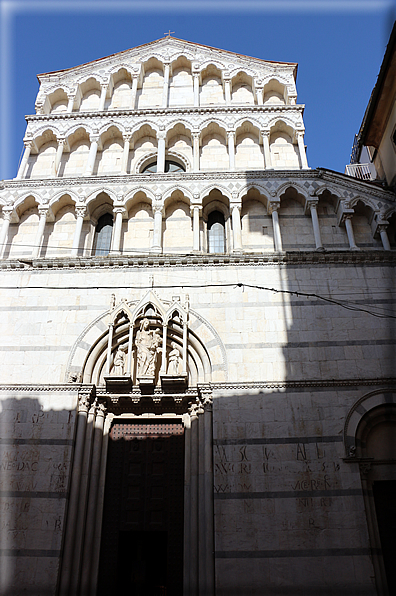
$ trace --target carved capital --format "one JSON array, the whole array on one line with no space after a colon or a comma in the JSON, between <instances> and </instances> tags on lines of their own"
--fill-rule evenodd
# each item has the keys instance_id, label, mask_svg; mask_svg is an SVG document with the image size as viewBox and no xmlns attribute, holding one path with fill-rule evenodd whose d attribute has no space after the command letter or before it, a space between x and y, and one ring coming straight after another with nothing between
<instances>
[{"instance_id":1,"label":"carved capital","mask_svg":"<svg viewBox=\"0 0 396 596\"><path fill-rule=\"evenodd\" d=\"M227 135L228 139L235 138L235 131L227 131Z\"/></svg>"},{"instance_id":2,"label":"carved capital","mask_svg":"<svg viewBox=\"0 0 396 596\"><path fill-rule=\"evenodd\" d=\"M270 201L268 211L271 215L274 211L278 211L280 207L280 202L278 201Z\"/></svg>"},{"instance_id":3,"label":"carved capital","mask_svg":"<svg viewBox=\"0 0 396 596\"><path fill-rule=\"evenodd\" d=\"M47 218L47 216L49 212L49 207L47 206L39 206L38 209L38 211L40 219L43 218Z\"/></svg>"},{"instance_id":4,"label":"carved capital","mask_svg":"<svg viewBox=\"0 0 396 596\"><path fill-rule=\"evenodd\" d=\"M87 413L89 408L90 402L90 395L83 393L85 394L80 394L78 397L78 412Z\"/></svg>"},{"instance_id":5,"label":"carved capital","mask_svg":"<svg viewBox=\"0 0 396 596\"><path fill-rule=\"evenodd\" d=\"M97 408L96 415L104 418L107 412L107 409L105 404L101 402L100 402L97 404Z\"/></svg>"},{"instance_id":6,"label":"carved capital","mask_svg":"<svg viewBox=\"0 0 396 596\"><path fill-rule=\"evenodd\" d=\"M76 205L75 210L76 217L80 217L83 218L85 217L87 213L87 209L86 206L77 206Z\"/></svg>"},{"instance_id":7,"label":"carved capital","mask_svg":"<svg viewBox=\"0 0 396 596\"><path fill-rule=\"evenodd\" d=\"M119 213L121 213L123 216L126 212L126 210L124 206L117 206L113 207L113 212L115 215Z\"/></svg>"},{"instance_id":8,"label":"carved capital","mask_svg":"<svg viewBox=\"0 0 396 596\"><path fill-rule=\"evenodd\" d=\"M25 149L26 148L32 149L34 141L32 140L34 139L24 139L23 141Z\"/></svg>"},{"instance_id":9,"label":"carved capital","mask_svg":"<svg viewBox=\"0 0 396 596\"><path fill-rule=\"evenodd\" d=\"M166 138L166 131L159 130L158 132L157 130L156 136L157 140L165 140Z\"/></svg>"},{"instance_id":10,"label":"carved capital","mask_svg":"<svg viewBox=\"0 0 396 596\"><path fill-rule=\"evenodd\" d=\"M270 134L270 130L268 129L264 129L260 131L261 133L262 138L267 137L269 140Z\"/></svg>"},{"instance_id":11,"label":"carved capital","mask_svg":"<svg viewBox=\"0 0 396 596\"><path fill-rule=\"evenodd\" d=\"M96 134L91 134L89 138L90 138L90 142L93 143L99 143L100 136Z\"/></svg>"},{"instance_id":12,"label":"carved capital","mask_svg":"<svg viewBox=\"0 0 396 596\"><path fill-rule=\"evenodd\" d=\"M4 220L11 221L12 213L13 213L13 209L14 208L10 207L3 206L2 210L3 218Z\"/></svg>"},{"instance_id":13,"label":"carved capital","mask_svg":"<svg viewBox=\"0 0 396 596\"><path fill-rule=\"evenodd\" d=\"M62 137L58 137L57 139L58 145L60 145L64 146L66 143L66 138Z\"/></svg>"},{"instance_id":14,"label":"carved capital","mask_svg":"<svg viewBox=\"0 0 396 596\"><path fill-rule=\"evenodd\" d=\"M199 140L200 138L200 132L198 131L193 131L192 133L191 131L191 135L193 139L194 140Z\"/></svg>"},{"instance_id":15,"label":"carved capital","mask_svg":"<svg viewBox=\"0 0 396 596\"><path fill-rule=\"evenodd\" d=\"M359 463L359 467L362 478L367 479L368 476L371 469L372 464L371 461L364 461Z\"/></svg>"}]
</instances>

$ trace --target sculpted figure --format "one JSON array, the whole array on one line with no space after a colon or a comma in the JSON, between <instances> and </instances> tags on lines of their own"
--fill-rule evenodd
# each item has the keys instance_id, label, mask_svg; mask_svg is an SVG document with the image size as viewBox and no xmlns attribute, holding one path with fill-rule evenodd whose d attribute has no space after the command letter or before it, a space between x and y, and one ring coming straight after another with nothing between
<instances>
[{"instance_id":1,"label":"sculpted figure","mask_svg":"<svg viewBox=\"0 0 396 596\"><path fill-rule=\"evenodd\" d=\"M125 362L126 356L125 352L126 350L126 346L119 346L115 355L113 365L113 369L112 374L115 376L123 376L125 373Z\"/></svg>"},{"instance_id":2,"label":"sculpted figure","mask_svg":"<svg viewBox=\"0 0 396 596\"><path fill-rule=\"evenodd\" d=\"M149 323L148 319L144 319L141 323L140 328L136 335L135 343L137 350L137 376L154 376L157 356L161 349L159 345L161 341L161 337L159 329L152 331L149 330Z\"/></svg>"},{"instance_id":3,"label":"sculpted figure","mask_svg":"<svg viewBox=\"0 0 396 596\"><path fill-rule=\"evenodd\" d=\"M172 349L169 354L168 359L168 365L167 374L169 375L173 375L175 376L179 374L180 362L180 352L176 343L172 341L171 345Z\"/></svg>"}]
</instances>

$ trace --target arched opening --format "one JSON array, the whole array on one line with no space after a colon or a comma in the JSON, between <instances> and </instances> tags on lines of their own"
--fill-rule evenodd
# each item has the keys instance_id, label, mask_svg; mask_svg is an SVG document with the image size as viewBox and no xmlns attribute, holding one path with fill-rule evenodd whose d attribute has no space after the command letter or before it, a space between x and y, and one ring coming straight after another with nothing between
<instances>
[{"instance_id":1,"label":"arched opening","mask_svg":"<svg viewBox=\"0 0 396 596\"><path fill-rule=\"evenodd\" d=\"M193 80L191 72L191 62L183 56L180 56L176 61L172 63L172 76L170 80L169 91L169 106L184 106L182 105L190 106L194 105Z\"/></svg>"},{"instance_id":2,"label":"arched opening","mask_svg":"<svg viewBox=\"0 0 396 596\"><path fill-rule=\"evenodd\" d=\"M200 106L208 105L223 104L224 102L224 95L221 77L221 71L212 64L210 64L202 71L201 76L202 83L200 93Z\"/></svg>"},{"instance_id":3,"label":"arched opening","mask_svg":"<svg viewBox=\"0 0 396 596\"><path fill-rule=\"evenodd\" d=\"M362 485L365 496L366 512L369 524L370 540L373 551L382 553L374 558L378 593L396 594L396 568L394 562L396 558L396 544L394 540L394 530L396 523L396 405L392 403L386 403L373 408L362 417L356 432L356 454L360 461L360 468Z\"/></svg>"},{"instance_id":4,"label":"arched opening","mask_svg":"<svg viewBox=\"0 0 396 596\"><path fill-rule=\"evenodd\" d=\"M164 79L164 71L163 64L155 58L152 58L144 64L144 75L142 85L142 87L138 89L137 96L137 104L139 109L161 106L162 102Z\"/></svg>"},{"instance_id":5,"label":"arched opening","mask_svg":"<svg viewBox=\"0 0 396 596\"><path fill-rule=\"evenodd\" d=\"M164 171L165 173L176 172L184 172L185 170L184 166L177 162L172 160L165 160L165 164ZM157 160L151 162L142 168L142 173L157 173Z\"/></svg>"},{"instance_id":6,"label":"arched opening","mask_svg":"<svg viewBox=\"0 0 396 596\"><path fill-rule=\"evenodd\" d=\"M248 104L253 105L255 102L253 90L253 82L250 76L243 72L240 72L232 78L232 87L231 100L233 104Z\"/></svg>"},{"instance_id":7,"label":"arched opening","mask_svg":"<svg viewBox=\"0 0 396 596\"><path fill-rule=\"evenodd\" d=\"M96 226L95 231L93 247L93 256L105 256L109 254L111 248L111 244L113 227L113 218L110 213L106 213L100 217Z\"/></svg>"},{"instance_id":8,"label":"arched opening","mask_svg":"<svg viewBox=\"0 0 396 596\"><path fill-rule=\"evenodd\" d=\"M208 253L225 253L225 219L223 213L216 210L209 213L208 218L207 228L208 232Z\"/></svg>"}]
</instances>

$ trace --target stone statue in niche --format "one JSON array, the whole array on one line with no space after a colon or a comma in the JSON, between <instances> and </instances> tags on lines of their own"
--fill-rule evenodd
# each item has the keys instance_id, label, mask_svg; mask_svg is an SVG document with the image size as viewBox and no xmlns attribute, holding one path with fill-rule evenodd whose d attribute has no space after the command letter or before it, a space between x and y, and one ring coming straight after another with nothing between
<instances>
[{"instance_id":1,"label":"stone statue in niche","mask_svg":"<svg viewBox=\"0 0 396 596\"><path fill-rule=\"evenodd\" d=\"M140 377L148 376L152 377L155 375L155 371L158 353L163 349L160 347L161 339L160 329L156 329L152 332L149 328L149 319L143 319L141 323L140 328L136 335L135 343L137 350L137 376Z\"/></svg>"},{"instance_id":2,"label":"stone statue in niche","mask_svg":"<svg viewBox=\"0 0 396 596\"><path fill-rule=\"evenodd\" d=\"M125 367L126 355L125 353L128 346L119 346L114 357L112 374L114 376L123 376L125 373Z\"/></svg>"},{"instance_id":3,"label":"stone statue in niche","mask_svg":"<svg viewBox=\"0 0 396 596\"><path fill-rule=\"evenodd\" d=\"M181 357L180 352L176 343L172 341L171 345L172 349L169 354L168 359L168 363L167 374L169 375L176 376L180 374L180 361Z\"/></svg>"}]
</instances>

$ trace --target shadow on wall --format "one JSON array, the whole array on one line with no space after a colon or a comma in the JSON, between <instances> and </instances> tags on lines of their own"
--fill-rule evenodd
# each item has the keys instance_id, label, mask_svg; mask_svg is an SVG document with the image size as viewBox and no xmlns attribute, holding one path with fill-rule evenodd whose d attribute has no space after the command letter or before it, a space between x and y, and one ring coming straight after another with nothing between
<instances>
[{"instance_id":1,"label":"shadow on wall","mask_svg":"<svg viewBox=\"0 0 396 596\"><path fill-rule=\"evenodd\" d=\"M45 409L39 399L24 398L6 398L1 402L0 425L0 542L0 593L5 596L29 595L34 596L51 596L56 593L63 531L70 477L75 411ZM43 398L44 402L49 400L48 395Z\"/></svg>"}]
</instances>

